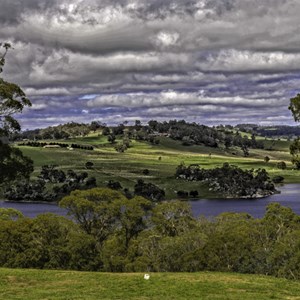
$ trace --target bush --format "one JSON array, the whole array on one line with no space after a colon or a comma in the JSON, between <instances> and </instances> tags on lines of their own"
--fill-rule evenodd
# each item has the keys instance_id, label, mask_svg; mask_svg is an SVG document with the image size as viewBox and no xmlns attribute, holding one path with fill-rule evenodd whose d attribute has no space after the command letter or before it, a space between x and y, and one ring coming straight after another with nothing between
<instances>
[{"instance_id":1,"label":"bush","mask_svg":"<svg viewBox=\"0 0 300 300\"><path fill-rule=\"evenodd\" d=\"M111 189L116 190L122 189L122 187L120 183L121 182L110 180L109 181L107 184L107 187Z\"/></svg>"},{"instance_id":2,"label":"bush","mask_svg":"<svg viewBox=\"0 0 300 300\"><path fill-rule=\"evenodd\" d=\"M199 194L197 190L192 190L194 191L190 191L189 195L194 198L198 197L199 195Z\"/></svg>"},{"instance_id":3,"label":"bush","mask_svg":"<svg viewBox=\"0 0 300 300\"><path fill-rule=\"evenodd\" d=\"M143 175L149 175L150 171L147 169L145 169L142 171Z\"/></svg>"},{"instance_id":4,"label":"bush","mask_svg":"<svg viewBox=\"0 0 300 300\"><path fill-rule=\"evenodd\" d=\"M287 167L286 163L283 161L277 163L277 168L280 169L285 170Z\"/></svg>"},{"instance_id":5,"label":"bush","mask_svg":"<svg viewBox=\"0 0 300 300\"><path fill-rule=\"evenodd\" d=\"M94 165L94 163L89 161L85 163L86 170L87 169L92 169Z\"/></svg>"},{"instance_id":6,"label":"bush","mask_svg":"<svg viewBox=\"0 0 300 300\"><path fill-rule=\"evenodd\" d=\"M188 196L188 192L180 190L178 191L177 192L177 196L180 198L187 198Z\"/></svg>"},{"instance_id":7,"label":"bush","mask_svg":"<svg viewBox=\"0 0 300 300\"><path fill-rule=\"evenodd\" d=\"M274 183L279 184L277 183L282 183L284 181L284 177L280 176L274 176L272 179Z\"/></svg>"}]
</instances>

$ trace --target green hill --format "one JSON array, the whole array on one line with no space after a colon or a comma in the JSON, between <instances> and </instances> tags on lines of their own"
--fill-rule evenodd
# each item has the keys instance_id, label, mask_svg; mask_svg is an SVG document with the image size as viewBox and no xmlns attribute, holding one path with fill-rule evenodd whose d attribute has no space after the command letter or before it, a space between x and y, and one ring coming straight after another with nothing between
<instances>
[{"instance_id":1,"label":"green hill","mask_svg":"<svg viewBox=\"0 0 300 300\"><path fill-rule=\"evenodd\" d=\"M52 299L95 299L99 300L110 299L128 299L132 300L137 299L190 299L241 299L245 300L250 299L257 299L261 300L268 299L300 299L300 283L297 281L292 281L264 276L224 273L200 272L202 273L151 273L149 281L143 278L144 274L138 273L104 273L86 272L15 269L0 269L0 298L8 300L11 299L33 300Z\"/></svg>"},{"instance_id":2,"label":"green hill","mask_svg":"<svg viewBox=\"0 0 300 300\"><path fill-rule=\"evenodd\" d=\"M164 189L168 199L176 198L176 191L179 185L174 176L176 168L179 164L183 162L187 165L192 164L199 164L201 167L208 168L220 167L225 162L236 165L244 169L252 169L265 168L269 173L271 177L279 175L284 177L286 183L300 182L300 172L294 170L290 161L289 146L290 142L284 140L272 142L272 149L267 150L257 149L250 149L250 156L244 158L242 151L238 148L233 147L229 150L218 148L207 147L203 145L199 145L183 146L182 143L163 136L159 138L160 144L152 144L148 142L132 140L128 149L123 153L119 153L114 149L115 145L107 142L107 138L96 134L92 134L89 136L71 139L73 140L59 141L66 143L76 143L86 145L92 145L95 149L91 151L79 149L75 149L71 151L66 148L52 149L37 147L19 146L23 153L33 159L35 164L35 175L39 174L41 165L50 164L56 164L65 171L72 169L77 172L82 172L87 171L84 164L88 161L93 162L94 166L93 170L88 170L89 176L94 176L97 180L98 186L104 187L109 180L119 181L123 187L132 190L137 180L142 179L146 182L150 182L155 184ZM193 190L198 190L200 196L208 198L218 196L211 193L206 186L198 182L194 182L180 181L180 189L188 191ZM285 161L287 165L287 170L279 170L276 165L280 161ZM267 164L263 159L266 155L271 159ZM268 149L271 142L267 140L265 143ZM146 169L150 170L148 174L142 172Z\"/></svg>"}]
</instances>

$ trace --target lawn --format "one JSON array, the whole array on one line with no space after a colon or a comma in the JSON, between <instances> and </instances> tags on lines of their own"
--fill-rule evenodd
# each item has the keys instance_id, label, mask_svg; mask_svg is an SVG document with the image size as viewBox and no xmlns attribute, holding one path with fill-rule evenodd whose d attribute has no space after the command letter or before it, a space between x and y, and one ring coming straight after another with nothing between
<instances>
[{"instance_id":1,"label":"lawn","mask_svg":"<svg viewBox=\"0 0 300 300\"><path fill-rule=\"evenodd\" d=\"M264 276L223 273L202 272L198 273L151 273L149 281L144 279L144 274L138 273L107 273L64 271L34 270L27 269L0 269L0 297L7 300L14 299L30 300L55 299L81 299L90 300L119 299L142 300L181 299L238 299L249 300L258 299L262 300L267 299L300 299L300 283L297 281L292 281Z\"/></svg>"}]
</instances>

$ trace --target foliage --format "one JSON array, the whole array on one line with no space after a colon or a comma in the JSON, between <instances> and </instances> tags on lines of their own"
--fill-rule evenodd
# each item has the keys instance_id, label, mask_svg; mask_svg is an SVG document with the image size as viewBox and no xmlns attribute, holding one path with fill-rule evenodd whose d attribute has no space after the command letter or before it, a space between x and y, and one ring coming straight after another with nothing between
<instances>
[{"instance_id":1,"label":"foliage","mask_svg":"<svg viewBox=\"0 0 300 300\"><path fill-rule=\"evenodd\" d=\"M296 169L300 169L300 138L296 138L290 146L290 153L292 156L292 163L295 165Z\"/></svg>"},{"instance_id":2,"label":"foliage","mask_svg":"<svg viewBox=\"0 0 300 300\"><path fill-rule=\"evenodd\" d=\"M0 184L18 179L25 178L29 178L29 177L33 170L33 161L29 158L23 155L21 151L17 148L11 147L8 143L4 143L0 140Z\"/></svg>"},{"instance_id":3,"label":"foliage","mask_svg":"<svg viewBox=\"0 0 300 300\"><path fill-rule=\"evenodd\" d=\"M278 176L274 176L272 179L272 180L275 184L282 183L284 181L284 177L282 176L276 175Z\"/></svg>"},{"instance_id":4,"label":"foliage","mask_svg":"<svg viewBox=\"0 0 300 300\"><path fill-rule=\"evenodd\" d=\"M202 168L198 165L194 165L186 166L182 163L177 167L175 175L176 179L183 179L191 181L202 181L208 183L211 189L229 197L236 198L240 197L253 198L270 195L276 192L274 185L265 169L252 170L243 170L237 166L231 165L228 163L224 163L222 167L211 169L206 169Z\"/></svg>"},{"instance_id":5,"label":"foliage","mask_svg":"<svg viewBox=\"0 0 300 300\"><path fill-rule=\"evenodd\" d=\"M29 100L25 94L19 86L13 83L10 83L0 78L0 125L1 123L0 130L0 136L7 135L12 131L20 131L20 126L16 119L12 117L13 114L22 112L24 106L32 106ZM0 42L0 47L4 48L5 52L0 57L0 73L2 72L5 61L5 57L8 51L11 47L11 45L7 43L1 44Z\"/></svg>"},{"instance_id":6,"label":"foliage","mask_svg":"<svg viewBox=\"0 0 300 300\"><path fill-rule=\"evenodd\" d=\"M15 220L15 219L24 217L22 213L19 211L15 209L11 208L0 208L0 220Z\"/></svg>"},{"instance_id":7,"label":"foliage","mask_svg":"<svg viewBox=\"0 0 300 300\"><path fill-rule=\"evenodd\" d=\"M34 219L25 218L14 211L0 211L0 267L7 267L66 269L117 272L137 271L144 272L171 272L220 271L271 275L293 279L300 279L299 264L300 250L299 245L300 217L289 208L283 207L276 203L271 203L267 208L265 215L262 219L255 219L244 213L224 213L213 219L195 219L188 204L180 201L173 201L154 203L141 197L127 199L119 192L108 189L94 189L74 192L60 201L60 205L68 210L71 219L48 214L41 215Z\"/></svg>"},{"instance_id":8,"label":"foliage","mask_svg":"<svg viewBox=\"0 0 300 300\"><path fill-rule=\"evenodd\" d=\"M134 192L135 194L146 198L153 201L159 201L163 200L165 196L165 192L157 186L151 183L146 183L141 179L139 179L134 187Z\"/></svg>"},{"instance_id":9,"label":"foliage","mask_svg":"<svg viewBox=\"0 0 300 300\"><path fill-rule=\"evenodd\" d=\"M107 187L114 190L118 190L122 189L122 184L121 186L120 182L111 180L109 180L107 184Z\"/></svg>"},{"instance_id":10,"label":"foliage","mask_svg":"<svg viewBox=\"0 0 300 300\"><path fill-rule=\"evenodd\" d=\"M21 113L25 106L31 106L30 102L21 88L17 85L6 81L0 77L0 171L1 169L0 178L0 184L24 177L28 178L33 169L33 161L30 159L24 156L20 150L15 148L8 144L8 139L11 134L20 130L20 125L17 120L12 115L16 113ZM4 53L0 57L0 72L1 74L5 63L5 57L8 51L11 47L11 45L7 43L0 43L0 48L4 49Z\"/></svg>"},{"instance_id":11,"label":"foliage","mask_svg":"<svg viewBox=\"0 0 300 300\"><path fill-rule=\"evenodd\" d=\"M123 143L122 144L120 143L115 146L115 150L120 153L122 153L126 151L128 147Z\"/></svg>"},{"instance_id":12,"label":"foliage","mask_svg":"<svg viewBox=\"0 0 300 300\"><path fill-rule=\"evenodd\" d=\"M283 161L281 161L277 163L277 168L280 169L285 170L287 167L286 163Z\"/></svg>"},{"instance_id":13,"label":"foliage","mask_svg":"<svg viewBox=\"0 0 300 300\"><path fill-rule=\"evenodd\" d=\"M241 147L245 157L249 155L248 147L255 148L263 148L263 144L255 139L254 134L250 140L247 136L243 137L238 132L234 134L232 131L226 128L211 128L207 126L194 123L188 123L183 120L173 120L166 122L161 123L154 120L150 120L148 124L150 129L154 132L158 132L161 134L168 134L169 137L173 139L182 141L182 145L188 146L193 145L198 145L203 144L209 147L216 148L224 145L226 149L232 146L236 146Z\"/></svg>"},{"instance_id":14,"label":"foliage","mask_svg":"<svg viewBox=\"0 0 300 300\"><path fill-rule=\"evenodd\" d=\"M296 96L295 97L290 99L289 111L290 109L292 113L295 121L300 121L300 94L296 94L298 95Z\"/></svg>"},{"instance_id":15,"label":"foliage","mask_svg":"<svg viewBox=\"0 0 300 300\"><path fill-rule=\"evenodd\" d=\"M96 179L92 177L88 177L88 172L77 173L72 170L68 170L66 173L62 170L57 168L59 166L53 165L45 165L41 167L40 173L38 176L38 180L19 181L5 189L4 195L8 200L21 201L55 201L66 195L76 189L88 189L96 186Z\"/></svg>"},{"instance_id":16,"label":"foliage","mask_svg":"<svg viewBox=\"0 0 300 300\"><path fill-rule=\"evenodd\" d=\"M93 169L94 163L89 161L85 163L85 168L88 169Z\"/></svg>"}]
</instances>

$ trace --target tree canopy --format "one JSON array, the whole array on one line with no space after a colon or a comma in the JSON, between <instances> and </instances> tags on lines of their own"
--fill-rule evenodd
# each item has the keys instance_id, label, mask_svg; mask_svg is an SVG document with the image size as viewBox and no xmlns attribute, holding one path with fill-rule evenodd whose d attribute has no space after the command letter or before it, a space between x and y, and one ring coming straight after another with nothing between
<instances>
[{"instance_id":1,"label":"tree canopy","mask_svg":"<svg viewBox=\"0 0 300 300\"><path fill-rule=\"evenodd\" d=\"M290 99L289 111L290 109L292 113L295 121L298 122L300 121L300 94L296 94L298 95Z\"/></svg>"},{"instance_id":2,"label":"tree canopy","mask_svg":"<svg viewBox=\"0 0 300 300\"><path fill-rule=\"evenodd\" d=\"M25 106L31 106L31 102L26 96L22 89L16 84L5 81L4 79L0 77L0 168L1 172L0 179L0 184L4 182L13 180L19 177L28 177L33 170L33 164L32 160L24 156L20 150L12 147L8 142L9 135L13 132L19 131L21 128L19 123L13 116L13 114L22 112L22 111ZM11 47L11 45L7 43L0 43L0 51L3 50L2 54L0 54L0 73L2 73L5 62L6 55Z\"/></svg>"}]
</instances>

